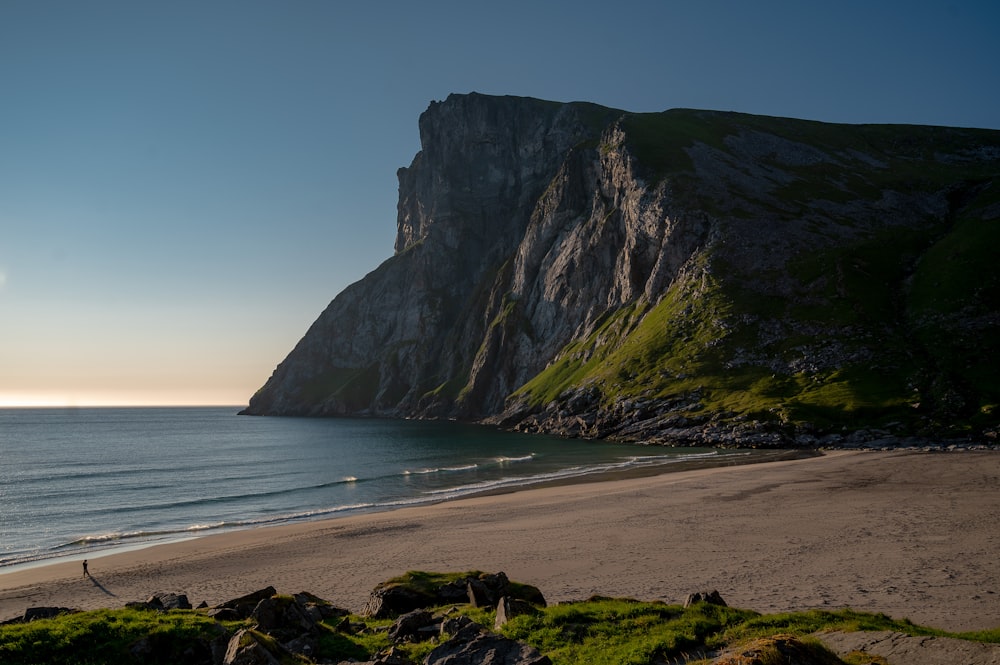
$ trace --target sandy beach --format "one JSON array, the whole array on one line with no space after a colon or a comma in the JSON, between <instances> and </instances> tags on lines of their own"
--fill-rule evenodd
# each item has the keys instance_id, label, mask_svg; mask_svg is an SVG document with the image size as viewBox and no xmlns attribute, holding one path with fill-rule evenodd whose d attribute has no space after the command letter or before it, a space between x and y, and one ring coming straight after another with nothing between
<instances>
[{"instance_id":1,"label":"sandy beach","mask_svg":"<svg viewBox=\"0 0 1000 665\"><path fill-rule=\"evenodd\" d=\"M410 569L504 571L513 579L537 585L551 602L581 599L597 594L679 602L691 591L717 589L729 604L762 612L846 608L876 612L954 631L1000 627L1000 453L963 451L948 453L884 452L835 452L812 458L530 489L389 512L214 535L89 559L92 579L83 578L79 560L0 573L0 620L16 617L32 606L118 607L162 590L186 593L193 603L215 604L271 584L282 594L308 590L354 612L360 610L375 584Z\"/></svg>"}]
</instances>

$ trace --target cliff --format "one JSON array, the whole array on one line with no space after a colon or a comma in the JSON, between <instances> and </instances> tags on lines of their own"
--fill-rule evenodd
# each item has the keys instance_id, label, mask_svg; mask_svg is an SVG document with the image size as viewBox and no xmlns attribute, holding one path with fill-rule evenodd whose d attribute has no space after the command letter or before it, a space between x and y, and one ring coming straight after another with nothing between
<instances>
[{"instance_id":1,"label":"cliff","mask_svg":"<svg viewBox=\"0 0 1000 665\"><path fill-rule=\"evenodd\" d=\"M520 430L684 444L784 445L834 441L862 429L862 436L997 436L1000 376L992 361L1000 350L1000 271L992 254L1000 235L1000 131L893 125L845 125L697 110L634 114L587 104L469 94L434 103L420 117L421 152L400 172L396 255L336 297L250 402L244 413L280 415L360 415L481 420Z\"/></svg>"}]
</instances>

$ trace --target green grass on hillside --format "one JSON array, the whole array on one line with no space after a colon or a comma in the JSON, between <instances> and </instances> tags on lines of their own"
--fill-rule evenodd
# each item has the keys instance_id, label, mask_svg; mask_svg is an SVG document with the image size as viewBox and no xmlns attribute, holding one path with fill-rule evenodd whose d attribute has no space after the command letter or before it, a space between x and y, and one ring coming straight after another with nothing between
<instances>
[{"instance_id":1,"label":"green grass on hillside","mask_svg":"<svg viewBox=\"0 0 1000 665\"><path fill-rule=\"evenodd\" d=\"M743 276L721 256L697 258L704 270L699 276L675 283L655 306L639 300L607 314L591 336L568 343L554 362L514 393L536 409L582 389L595 390L607 410L624 399L666 399L682 406L676 413L690 417L737 417L831 430L889 426L921 434L962 434L969 428L997 426L1000 377L986 359L1000 355L1000 276L995 267L994 248L1000 244L1000 189L981 187L961 206L962 215L920 228L892 229L861 235L854 242L791 257L783 271Z\"/></svg>"},{"instance_id":2,"label":"green grass on hillside","mask_svg":"<svg viewBox=\"0 0 1000 665\"><path fill-rule=\"evenodd\" d=\"M141 663L144 658L130 656L130 650L141 640L145 640L160 662L184 662L194 640L210 641L220 636L219 623L202 613L190 611L159 612L134 609L119 609L67 614L56 618L39 620L28 623L0 626L0 663L7 665L37 665L57 663L65 665L99 665L113 663Z\"/></svg>"},{"instance_id":3,"label":"green grass on hillside","mask_svg":"<svg viewBox=\"0 0 1000 665\"><path fill-rule=\"evenodd\" d=\"M636 303L612 314L589 338L569 344L556 361L517 391L537 407L549 403L571 388L589 386L598 389L607 409L624 399L648 399L671 400L687 406L678 412L689 417L728 414L783 423L845 424L861 418L896 418L906 415L912 395L902 377L886 372L880 364L862 363L814 374L775 371L766 361L789 362L809 347L821 348L831 341L824 333L818 339L801 334L784 336L765 342L761 340L760 312L753 307L755 298L733 293L719 283L709 279L700 281L697 296L684 284L675 284L662 301L650 309ZM763 312L775 306L765 298ZM845 338L846 345L857 341Z\"/></svg>"},{"instance_id":4,"label":"green grass on hillside","mask_svg":"<svg viewBox=\"0 0 1000 665\"><path fill-rule=\"evenodd\" d=\"M516 617L500 630L503 635L530 644L551 658L555 665L648 665L668 659L697 659L706 650L719 649L778 634L805 636L824 630L889 630L917 636L945 636L1000 644L1000 630L954 634L886 616L849 610L804 612L764 615L748 610L697 603L688 608L656 602L642 602L626 599L595 598L584 602L561 604L538 609L536 614ZM23 624L0 626L0 661L6 665L57 663L77 665L192 662L197 658L193 640L207 641L233 635L243 622L220 625L199 611L160 612L122 609L77 613ZM386 630L393 620L372 620L351 616L352 625L364 624L367 629L343 634L327 625L320 638L319 657L337 662L346 659L367 660L390 645ZM432 586L468 575L411 572L392 583ZM440 642L440 637L398 646L418 663ZM489 628L493 624L494 610L458 605L458 612ZM133 655L139 643L148 648ZM435 609L454 613L454 607Z\"/></svg>"},{"instance_id":5,"label":"green grass on hillside","mask_svg":"<svg viewBox=\"0 0 1000 665\"><path fill-rule=\"evenodd\" d=\"M557 605L537 615L516 617L501 631L509 637L531 644L550 657L555 665L585 663L593 665L645 665L664 658L675 658L697 653L700 648L720 646L719 634L757 615L753 612L712 605L698 604L686 610L680 607L657 603L642 603L625 600L602 599L584 603Z\"/></svg>"}]
</instances>

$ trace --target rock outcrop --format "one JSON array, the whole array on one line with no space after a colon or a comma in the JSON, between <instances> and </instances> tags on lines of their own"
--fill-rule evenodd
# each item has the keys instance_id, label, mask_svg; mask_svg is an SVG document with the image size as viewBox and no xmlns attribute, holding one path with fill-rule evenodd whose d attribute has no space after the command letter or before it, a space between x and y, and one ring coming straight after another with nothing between
<instances>
[{"instance_id":1,"label":"rock outcrop","mask_svg":"<svg viewBox=\"0 0 1000 665\"><path fill-rule=\"evenodd\" d=\"M53 618L65 614L74 613L80 611L75 609L63 607L52 607L40 606L38 607L31 607L27 608L22 616L6 621L0 623L0 625L19 623L29 623L35 620Z\"/></svg>"},{"instance_id":2,"label":"rock outcrop","mask_svg":"<svg viewBox=\"0 0 1000 665\"><path fill-rule=\"evenodd\" d=\"M420 118L421 152L399 174L398 229L394 256L334 299L243 412L270 415L442 417L478 420L518 430L682 444L739 445L836 444L860 429L864 438L959 434L983 440L995 440L1000 419L996 374L980 361L1000 352L1000 271L989 250L1000 237L1000 131L906 126L850 126L687 109L638 115L587 104L469 94L434 103Z\"/></svg>"},{"instance_id":3,"label":"rock outcrop","mask_svg":"<svg viewBox=\"0 0 1000 665\"><path fill-rule=\"evenodd\" d=\"M428 654L425 660L425 665L551 665L551 660L542 654L534 647L487 631L475 623L467 623Z\"/></svg>"},{"instance_id":4,"label":"rock outcrop","mask_svg":"<svg viewBox=\"0 0 1000 665\"><path fill-rule=\"evenodd\" d=\"M537 608L529 602L504 596L496 603L496 612L494 622L494 630L499 630L509 621L517 616L528 614L537 614Z\"/></svg>"},{"instance_id":5,"label":"rock outcrop","mask_svg":"<svg viewBox=\"0 0 1000 665\"><path fill-rule=\"evenodd\" d=\"M804 640L794 635L775 635L756 640L725 653L713 661L714 665L842 665L843 661L819 644Z\"/></svg>"},{"instance_id":6,"label":"rock outcrop","mask_svg":"<svg viewBox=\"0 0 1000 665\"><path fill-rule=\"evenodd\" d=\"M725 607L727 604L716 589L711 591L701 591L688 594L684 601L683 605L686 609L695 603L700 602Z\"/></svg>"},{"instance_id":7,"label":"rock outcrop","mask_svg":"<svg viewBox=\"0 0 1000 665\"><path fill-rule=\"evenodd\" d=\"M147 599L146 604L150 609L155 609L167 611L177 609L192 609L192 606L185 594L172 592L156 592Z\"/></svg>"},{"instance_id":8,"label":"rock outcrop","mask_svg":"<svg viewBox=\"0 0 1000 665\"><path fill-rule=\"evenodd\" d=\"M503 571L496 573L469 573L452 580L439 583L414 584L412 579L385 582L375 587L361 612L362 616L379 619L391 618L425 608L449 604L470 604L476 607L495 607L503 597L507 597L544 607L546 602L540 590L530 585L520 584L513 587Z\"/></svg>"}]
</instances>

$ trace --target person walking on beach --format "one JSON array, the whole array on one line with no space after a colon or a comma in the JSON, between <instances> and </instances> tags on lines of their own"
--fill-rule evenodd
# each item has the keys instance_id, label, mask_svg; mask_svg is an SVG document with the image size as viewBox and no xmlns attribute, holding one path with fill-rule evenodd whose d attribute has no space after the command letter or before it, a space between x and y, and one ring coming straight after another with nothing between
<instances>
[{"instance_id":1,"label":"person walking on beach","mask_svg":"<svg viewBox=\"0 0 1000 665\"><path fill-rule=\"evenodd\" d=\"M83 560L82 564L83 570L83 576L86 577L90 577L90 576L88 568L88 562L87 560Z\"/></svg>"}]
</instances>

